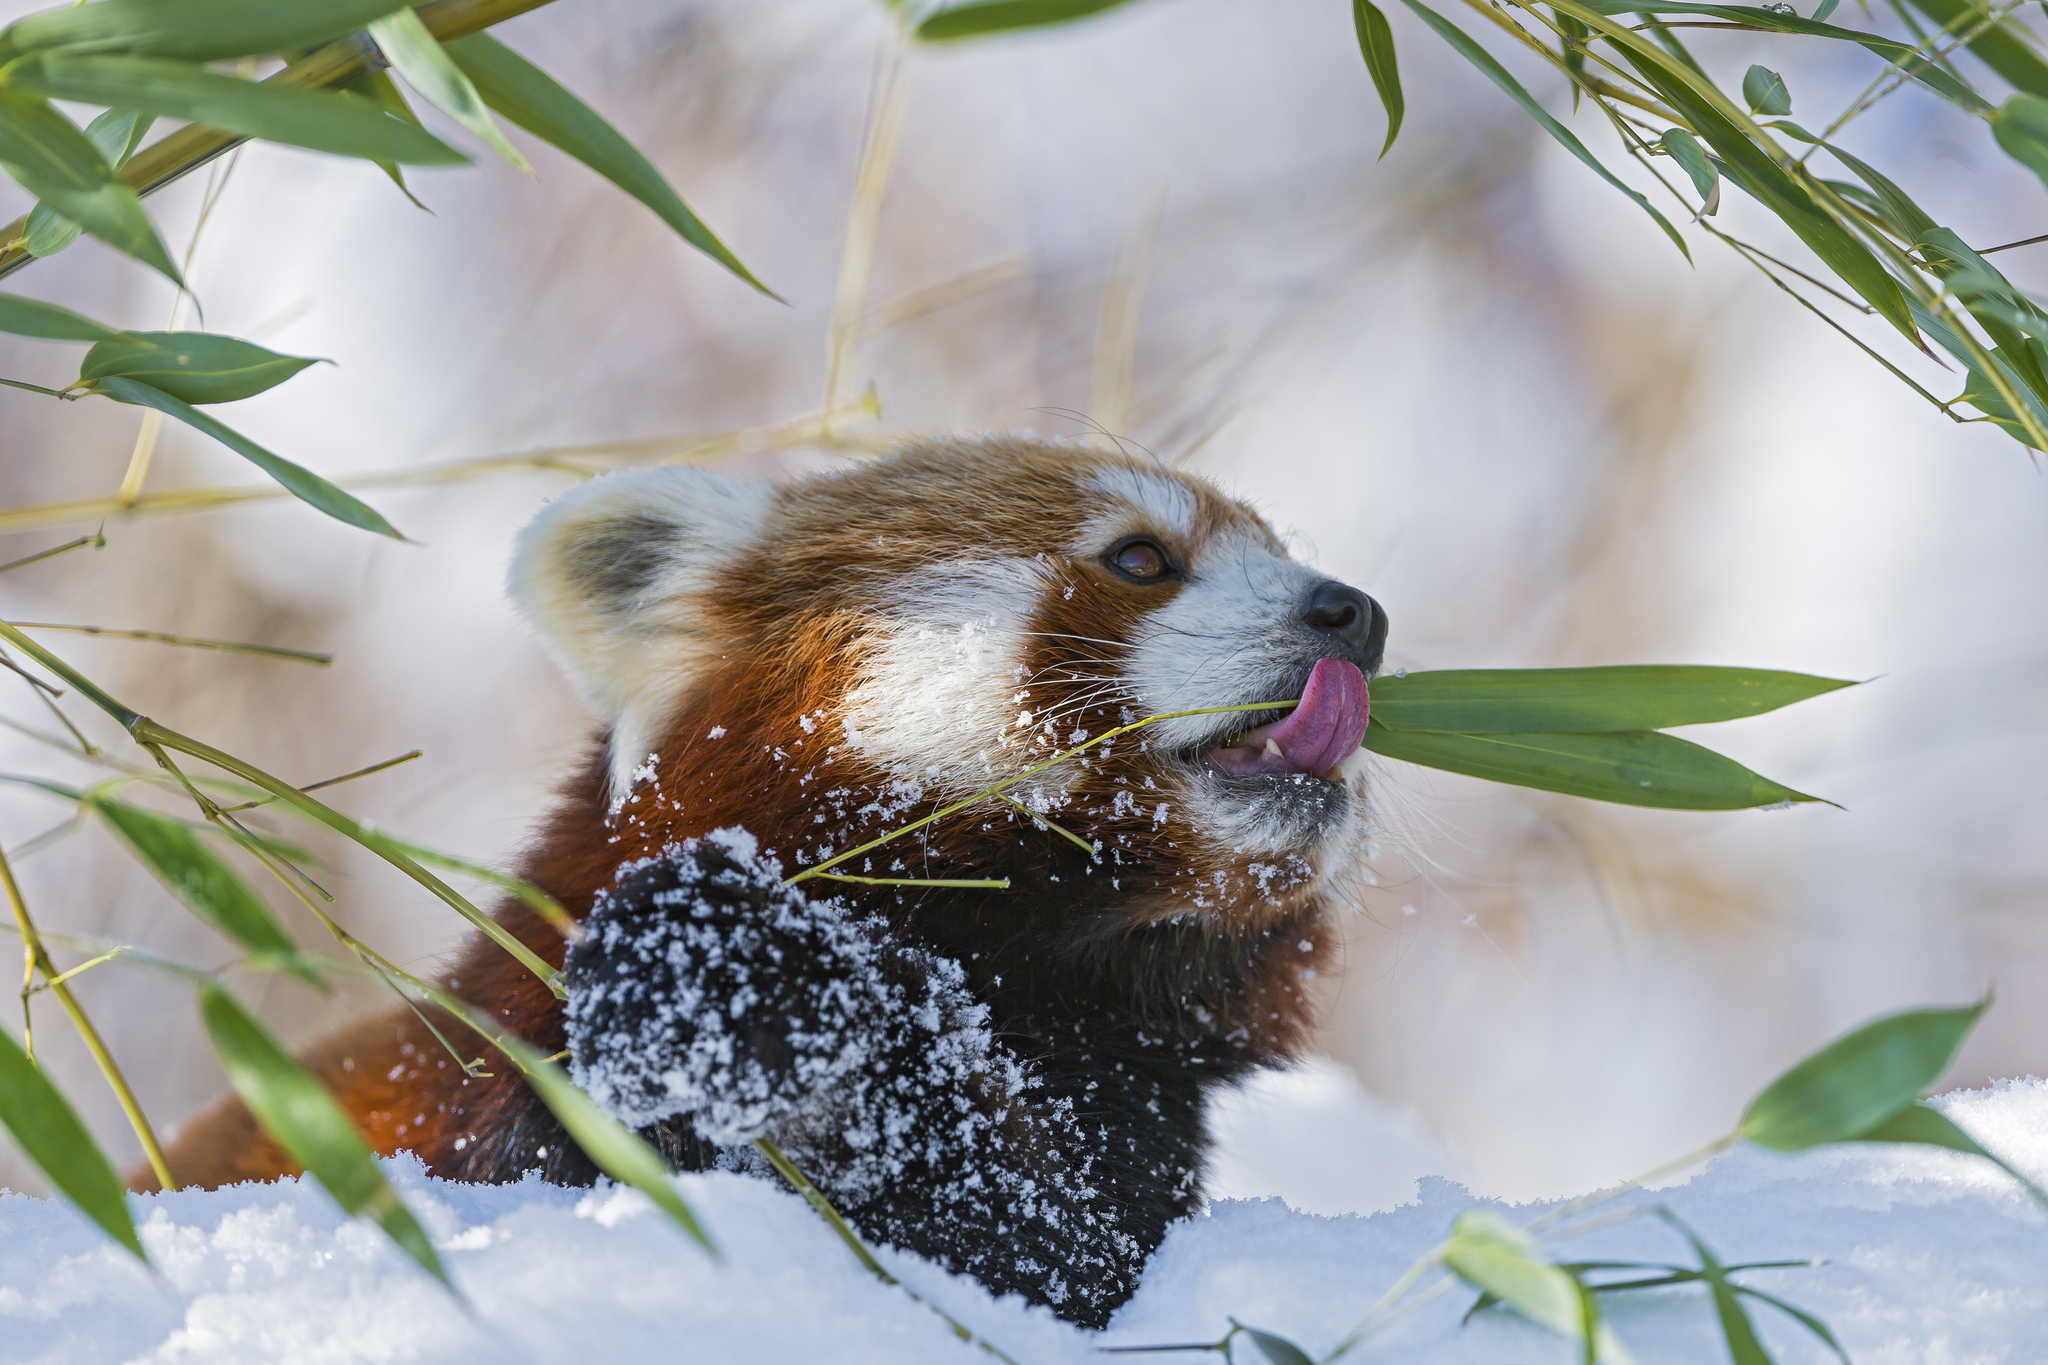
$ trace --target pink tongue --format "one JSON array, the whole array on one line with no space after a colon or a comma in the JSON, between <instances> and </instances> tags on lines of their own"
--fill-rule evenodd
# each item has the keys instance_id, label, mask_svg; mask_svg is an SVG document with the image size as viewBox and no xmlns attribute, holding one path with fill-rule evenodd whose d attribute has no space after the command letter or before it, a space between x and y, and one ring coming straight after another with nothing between
<instances>
[{"instance_id":1,"label":"pink tongue","mask_svg":"<svg viewBox=\"0 0 2048 1365\"><path fill-rule=\"evenodd\" d=\"M1282 720L1250 731L1236 746L1212 751L1205 758L1214 766L1238 776L1299 773L1325 774L1361 745L1369 717L1369 698L1363 671L1348 661L1325 657L1315 664L1298 706Z\"/></svg>"}]
</instances>

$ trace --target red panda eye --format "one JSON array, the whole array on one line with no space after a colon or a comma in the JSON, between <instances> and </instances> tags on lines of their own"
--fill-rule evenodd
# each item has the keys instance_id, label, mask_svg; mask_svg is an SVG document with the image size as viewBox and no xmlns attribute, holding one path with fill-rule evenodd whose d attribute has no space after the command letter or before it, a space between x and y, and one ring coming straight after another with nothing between
<instances>
[{"instance_id":1,"label":"red panda eye","mask_svg":"<svg viewBox=\"0 0 2048 1365\"><path fill-rule=\"evenodd\" d=\"M1171 565L1164 551L1156 544L1148 540L1136 539L1116 548L1108 557L1108 564L1125 577L1139 581L1150 582L1165 578L1171 573Z\"/></svg>"}]
</instances>

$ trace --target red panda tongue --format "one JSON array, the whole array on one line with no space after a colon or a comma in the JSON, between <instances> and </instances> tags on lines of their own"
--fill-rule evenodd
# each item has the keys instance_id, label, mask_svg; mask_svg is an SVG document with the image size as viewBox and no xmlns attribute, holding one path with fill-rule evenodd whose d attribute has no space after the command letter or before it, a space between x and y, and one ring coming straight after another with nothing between
<instances>
[{"instance_id":1,"label":"red panda tongue","mask_svg":"<svg viewBox=\"0 0 2048 1365\"><path fill-rule=\"evenodd\" d=\"M1369 699L1365 677L1356 664L1326 657L1316 663L1296 708L1280 721L1250 730L1235 746L1213 750L1204 757L1212 765L1240 777L1262 774L1327 773L1361 745L1369 715Z\"/></svg>"}]
</instances>

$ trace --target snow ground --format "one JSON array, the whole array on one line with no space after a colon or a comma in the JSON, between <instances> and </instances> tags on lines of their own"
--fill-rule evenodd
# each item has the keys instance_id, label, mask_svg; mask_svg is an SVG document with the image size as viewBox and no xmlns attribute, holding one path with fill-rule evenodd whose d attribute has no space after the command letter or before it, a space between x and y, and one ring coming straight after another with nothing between
<instances>
[{"instance_id":1,"label":"snow ground","mask_svg":"<svg viewBox=\"0 0 2048 1365\"><path fill-rule=\"evenodd\" d=\"M158 1272L146 1272L60 1203L0 1193L0 1361L70 1365L104 1362L436 1362L859 1362L989 1361L918 1304L867 1277L800 1200L765 1182L724 1174L682 1177L682 1186L724 1249L713 1264L633 1191L444 1184L404 1157L388 1168L433 1235L472 1308L466 1312L365 1225L345 1222L317 1187L296 1183L138 1197L142 1234ZM1462 1210L1489 1205L1526 1222L1544 1206L1495 1204L1443 1177L1457 1168L1412 1121L1383 1108L1327 1066L1276 1078L1218 1108L1223 1143L1210 1214L1174 1228L1133 1300L1099 1339L904 1257L888 1258L903 1279L1022 1362L1104 1362L1097 1345L1214 1340L1232 1316L1326 1350ZM2048 1360L2048 1218L1988 1163L1927 1149L1866 1146L1792 1157L1738 1150L1679 1185L1611 1205L1667 1203L1726 1261L1818 1257L1824 1264L1746 1277L1830 1322L1857 1365L1955 1365ZM1495 1310L1459 1327L1471 1294L1445 1294L1348 1359L1426 1365L1545 1365L1574 1358L1561 1340ZM1701 1290L1661 1290L1610 1301L1610 1320L1641 1361L1690 1365L1728 1358ZM1947 1097L1949 1115L2034 1178L2048 1180L2048 1082L2029 1078ZM1567 1243L1572 1259L1687 1260L1677 1235L1650 1218L1606 1226ZM1781 1365L1832 1358L1789 1321L1761 1308L1756 1320ZM1215 1357L1179 1354L1137 1358L1195 1362Z\"/></svg>"}]
</instances>

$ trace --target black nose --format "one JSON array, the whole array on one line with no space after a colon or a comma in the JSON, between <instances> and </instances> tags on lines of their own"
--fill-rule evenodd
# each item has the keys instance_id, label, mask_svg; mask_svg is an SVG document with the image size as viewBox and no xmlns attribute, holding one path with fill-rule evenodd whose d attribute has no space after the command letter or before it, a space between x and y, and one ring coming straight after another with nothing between
<instances>
[{"instance_id":1,"label":"black nose","mask_svg":"<svg viewBox=\"0 0 2048 1365\"><path fill-rule=\"evenodd\" d=\"M1356 588L1334 580L1326 580L1311 591L1303 609L1300 620L1311 629L1325 636L1370 675L1381 663L1388 629L1388 616L1376 601Z\"/></svg>"}]
</instances>

